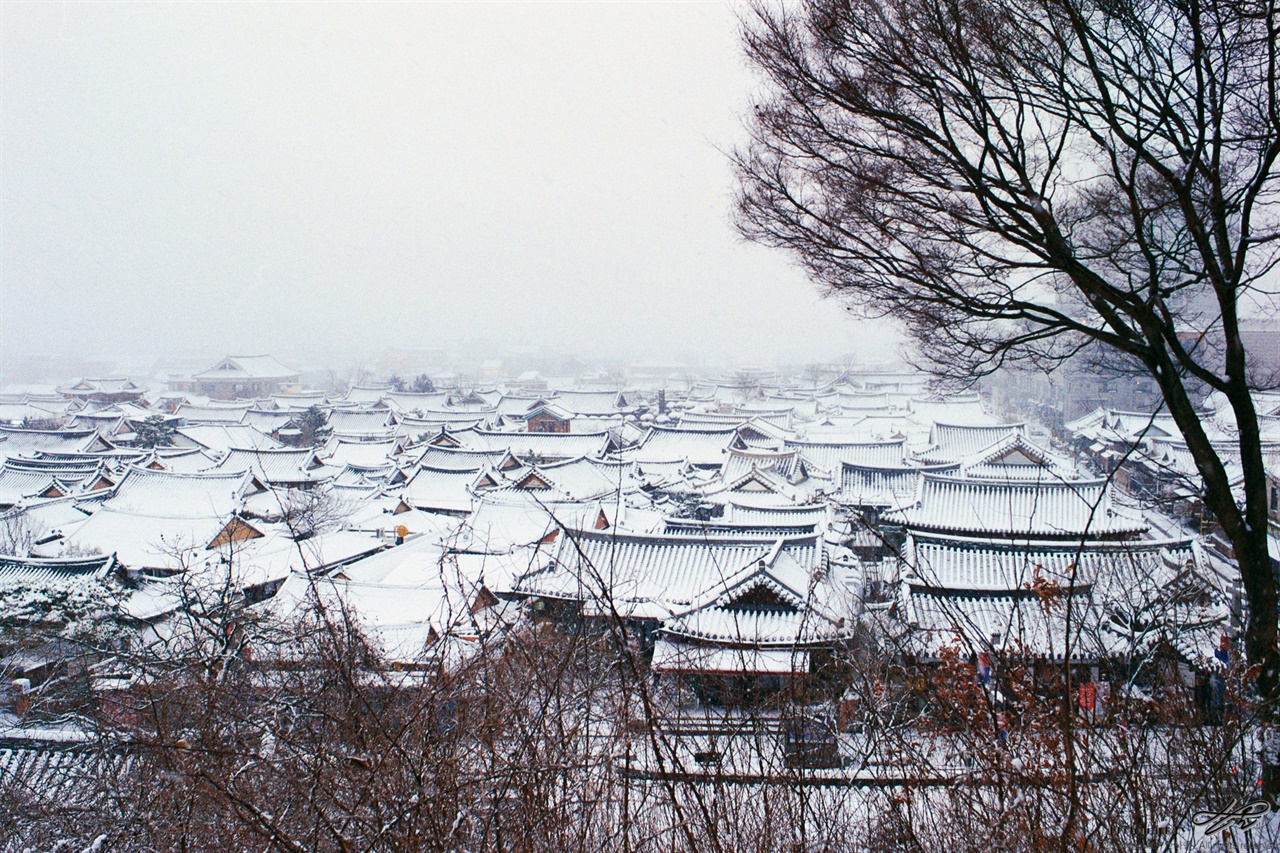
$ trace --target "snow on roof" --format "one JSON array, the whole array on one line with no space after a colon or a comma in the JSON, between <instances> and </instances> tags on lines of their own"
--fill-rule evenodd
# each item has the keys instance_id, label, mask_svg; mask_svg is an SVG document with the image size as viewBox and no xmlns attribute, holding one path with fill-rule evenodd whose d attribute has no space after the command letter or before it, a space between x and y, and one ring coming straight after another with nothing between
<instances>
[{"instance_id":1,"label":"snow on roof","mask_svg":"<svg viewBox=\"0 0 1280 853\"><path fill-rule=\"evenodd\" d=\"M151 452L150 457L152 461L161 465L164 469L178 473L195 473L210 468L214 460L199 448L159 448Z\"/></svg>"},{"instance_id":2,"label":"snow on roof","mask_svg":"<svg viewBox=\"0 0 1280 853\"><path fill-rule=\"evenodd\" d=\"M21 523L25 523L37 539L50 534L58 533L65 534L84 522L89 516L88 511L80 508L78 503L80 496L44 500L29 504L23 508L4 511L3 515L4 521L21 519Z\"/></svg>"},{"instance_id":3,"label":"snow on roof","mask_svg":"<svg viewBox=\"0 0 1280 853\"><path fill-rule=\"evenodd\" d=\"M759 507L736 503L731 499L727 505L724 518L734 523L761 525L812 523L816 525L824 519L827 511L826 505L818 503L780 507Z\"/></svg>"},{"instance_id":4,"label":"snow on roof","mask_svg":"<svg viewBox=\"0 0 1280 853\"><path fill-rule=\"evenodd\" d=\"M4 460L3 469L15 471L32 471L55 474L63 481L78 481L97 473L103 466L105 460L100 455L90 455L66 457L12 458Z\"/></svg>"},{"instance_id":5,"label":"snow on roof","mask_svg":"<svg viewBox=\"0 0 1280 853\"><path fill-rule=\"evenodd\" d=\"M204 424L181 427L176 432L176 444L184 439L200 448L219 454L225 453L234 447L268 450L284 447L281 443L251 426L236 424Z\"/></svg>"},{"instance_id":6,"label":"snow on roof","mask_svg":"<svg viewBox=\"0 0 1280 853\"><path fill-rule=\"evenodd\" d=\"M1052 454L1043 448L1029 441L1022 433L1009 432L991 445L961 461L961 475L968 478L1010 480L1073 479L1075 474L1074 466L1067 460Z\"/></svg>"},{"instance_id":7,"label":"snow on roof","mask_svg":"<svg viewBox=\"0 0 1280 853\"><path fill-rule=\"evenodd\" d=\"M85 451L95 443L98 434L95 429L73 430L29 430L10 427L0 427L0 457L33 456L40 452L76 453Z\"/></svg>"},{"instance_id":8,"label":"snow on roof","mask_svg":"<svg viewBox=\"0 0 1280 853\"><path fill-rule=\"evenodd\" d=\"M473 412L450 412L428 411L421 415L413 414L401 414L395 431L398 436L414 436L425 433L437 433L445 426L460 431L485 423L490 416Z\"/></svg>"},{"instance_id":9,"label":"snow on roof","mask_svg":"<svg viewBox=\"0 0 1280 853\"><path fill-rule=\"evenodd\" d=\"M348 435L368 435L381 436L391 434L394 430L396 421L390 410L385 409L365 410L335 409L329 415L328 426L334 433Z\"/></svg>"},{"instance_id":10,"label":"snow on roof","mask_svg":"<svg viewBox=\"0 0 1280 853\"><path fill-rule=\"evenodd\" d=\"M665 518L662 532L668 535L684 535L696 537L729 538L766 538L775 539L780 536L800 536L814 534L820 515L793 517L780 513L774 516L767 510L759 510L761 518L754 520L728 520L721 518L706 520L682 518Z\"/></svg>"},{"instance_id":11,"label":"snow on roof","mask_svg":"<svg viewBox=\"0 0 1280 853\"><path fill-rule=\"evenodd\" d=\"M933 463L959 461L983 450L1011 432L1020 433L1025 431L1025 423L1019 423L988 425L978 425L935 423L930 432L930 449L920 457L922 461Z\"/></svg>"},{"instance_id":12,"label":"snow on roof","mask_svg":"<svg viewBox=\"0 0 1280 853\"><path fill-rule=\"evenodd\" d=\"M477 492L474 510L460 529L458 547L492 553L505 552L530 546L549 538L559 541L561 527L576 529L589 529L597 522L602 512L611 523L616 524L627 514L627 507L610 496L602 500L566 501L548 500L554 497L546 492L501 488Z\"/></svg>"},{"instance_id":13,"label":"snow on roof","mask_svg":"<svg viewBox=\"0 0 1280 853\"><path fill-rule=\"evenodd\" d=\"M766 450L747 450L734 448L729 450L729 457L722 466L720 472L722 478L727 482L734 480L754 470L766 470L774 472L790 482L799 482L808 475L800 458L800 453L796 450L781 452Z\"/></svg>"},{"instance_id":14,"label":"snow on roof","mask_svg":"<svg viewBox=\"0 0 1280 853\"><path fill-rule=\"evenodd\" d=\"M400 493L401 500L410 506L420 510L451 513L468 513L472 510L473 494L470 487L481 476L479 472L437 469L428 467L418 467Z\"/></svg>"},{"instance_id":15,"label":"snow on roof","mask_svg":"<svg viewBox=\"0 0 1280 853\"><path fill-rule=\"evenodd\" d=\"M835 402L843 412L852 413L862 413L872 411L881 411L888 412L891 408L889 395L884 392L872 392L842 391L837 394Z\"/></svg>"},{"instance_id":16,"label":"snow on roof","mask_svg":"<svg viewBox=\"0 0 1280 853\"><path fill-rule=\"evenodd\" d=\"M1132 576L1157 577L1156 568L1168 558L1172 547L1185 562L1191 555L1189 542L1092 542L1083 547L1076 541L1057 545L1013 546L1006 544L930 536L908 538L903 554L909 584L925 587L975 591L1013 591L1025 589L1039 577L1045 582L1085 589L1122 567Z\"/></svg>"},{"instance_id":17,"label":"snow on roof","mask_svg":"<svg viewBox=\"0 0 1280 853\"><path fill-rule=\"evenodd\" d=\"M617 414L626 404L622 392L614 390L603 391L585 390L560 390L552 401L572 414L592 416L607 416Z\"/></svg>"},{"instance_id":18,"label":"snow on roof","mask_svg":"<svg viewBox=\"0 0 1280 853\"><path fill-rule=\"evenodd\" d=\"M594 499L620 492L633 491L640 486L632 475L630 464L598 461L582 457L575 459L537 465L508 476L519 488L531 481L545 482L556 494L556 500L571 501Z\"/></svg>"},{"instance_id":19,"label":"snow on roof","mask_svg":"<svg viewBox=\"0 0 1280 853\"><path fill-rule=\"evenodd\" d=\"M944 646L957 646L965 651L1013 649L1050 660L1061 660L1067 645L1067 607L1046 608L1034 592L948 594L930 590L912 589L904 596L903 619L909 629L908 642L920 654L935 657ZM1084 596L1076 596L1071 609L1071 660L1095 660L1107 651L1094 633L1078 630L1081 623L1097 624L1099 616L1094 605Z\"/></svg>"},{"instance_id":20,"label":"snow on roof","mask_svg":"<svg viewBox=\"0 0 1280 853\"><path fill-rule=\"evenodd\" d=\"M31 499L43 496L50 497L59 497L67 495L71 489L58 483L54 475L46 471L15 470L6 465L0 472L0 507L7 507L27 502ZM56 491L54 495L44 495L51 490Z\"/></svg>"},{"instance_id":21,"label":"snow on roof","mask_svg":"<svg viewBox=\"0 0 1280 853\"><path fill-rule=\"evenodd\" d=\"M421 538L349 565L336 575L315 579L297 574L290 576L272 603L275 612L286 614L305 606L314 592L331 609L339 606L360 624L383 654L393 662L419 663L436 661L442 652L438 642L448 635L476 641L494 626L487 616L473 609L481 588L480 581L446 562L445 571L440 569L439 547Z\"/></svg>"},{"instance_id":22,"label":"snow on roof","mask_svg":"<svg viewBox=\"0 0 1280 853\"><path fill-rule=\"evenodd\" d=\"M387 583L397 585L426 585L439 582L439 577L445 570L443 565L445 548L438 537L418 536L400 545L392 547L353 562L343 568L343 573L349 580L367 583Z\"/></svg>"},{"instance_id":23,"label":"snow on roof","mask_svg":"<svg viewBox=\"0 0 1280 853\"><path fill-rule=\"evenodd\" d=\"M567 421L575 419L575 413L559 405L555 402L549 402L542 399L532 404L525 412L511 415L512 419L526 421L540 414L544 414L561 421Z\"/></svg>"},{"instance_id":24,"label":"snow on roof","mask_svg":"<svg viewBox=\"0 0 1280 853\"><path fill-rule=\"evenodd\" d=\"M199 571L208 572L215 584L226 577L222 556L229 556L232 582L242 589L283 581L293 572L321 573L381 551L385 546L382 540L368 533L345 530L322 531L303 540L295 540L286 525L255 522L254 526L265 534L261 537L239 541L192 555L192 564L199 568L192 575L192 582L200 582Z\"/></svg>"},{"instance_id":25,"label":"snow on roof","mask_svg":"<svg viewBox=\"0 0 1280 853\"><path fill-rule=\"evenodd\" d=\"M1063 425L1067 431L1079 437L1110 442L1131 443L1147 439L1179 439L1182 433L1169 414L1162 410L1154 413L1126 411L1099 407L1086 415ZM1202 421L1212 440L1215 432L1220 432L1216 419L1207 418Z\"/></svg>"},{"instance_id":26,"label":"snow on roof","mask_svg":"<svg viewBox=\"0 0 1280 853\"><path fill-rule=\"evenodd\" d=\"M110 377L108 378L85 378L66 388L63 393L78 394L135 392L139 394L145 393L147 389L138 385L126 377Z\"/></svg>"},{"instance_id":27,"label":"snow on roof","mask_svg":"<svg viewBox=\"0 0 1280 853\"><path fill-rule=\"evenodd\" d=\"M751 469L732 479L727 479L717 476L715 480L701 490L701 494L719 503L731 500L739 504L765 508L782 507L809 503L813 499L814 490L810 481L801 481L794 484L772 470Z\"/></svg>"},{"instance_id":28,"label":"snow on roof","mask_svg":"<svg viewBox=\"0 0 1280 853\"><path fill-rule=\"evenodd\" d=\"M363 404L376 404L383 401L384 396L393 391L392 386L384 383L376 384L354 384L350 386L344 398L348 402Z\"/></svg>"},{"instance_id":29,"label":"snow on roof","mask_svg":"<svg viewBox=\"0 0 1280 853\"><path fill-rule=\"evenodd\" d=\"M240 424L246 419L249 408L248 402L229 406L199 406L184 404L175 412L175 416L184 420L188 425L205 424Z\"/></svg>"},{"instance_id":30,"label":"snow on roof","mask_svg":"<svg viewBox=\"0 0 1280 853\"><path fill-rule=\"evenodd\" d=\"M651 428L633 457L639 462L662 462L685 461L697 466L721 466L728 458L728 449L733 446L741 446L737 427L699 429L656 427Z\"/></svg>"},{"instance_id":31,"label":"snow on roof","mask_svg":"<svg viewBox=\"0 0 1280 853\"><path fill-rule=\"evenodd\" d=\"M804 606L794 610L772 609L737 609L717 605L695 610L669 620L663 624L663 636L685 638L706 642L763 647L787 647L830 643L848 637L853 631L839 621Z\"/></svg>"},{"instance_id":32,"label":"snow on roof","mask_svg":"<svg viewBox=\"0 0 1280 853\"><path fill-rule=\"evenodd\" d=\"M242 423L266 433L272 433L286 426L294 418L294 414L288 411L272 410L250 409L243 416Z\"/></svg>"},{"instance_id":33,"label":"snow on roof","mask_svg":"<svg viewBox=\"0 0 1280 853\"><path fill-rule=\"evenodd\" d=\"M689 645L661 637L655 644L651 667L654 672L708 675L775 675L808 674L810 670L809 651L802 649L776 648L729 648L701 645Z\"/></svg>"},{"instance_id":34,"label":"snow on roof","mask_svg":"<svg viewBox=\"0 0 1280 853\"><path fill-rule=\"evenodd\" d=\"M117 566L116 556L112 554L107 556L82 557L69 559L22 557L0 555L0 582L18 583L37 585L79 577L106 578Z\"/></svg>"},{"instance_id":35,"label":"snow on roof","mask_svg":"<svg viewBox=\"0 0 1280 853\"><path fill-rule=\"evenodd\" d=\"M962 532L987 538L1009 537L1070 537L1136 534L1146 529L1146 523L1114 506L1105 480L1066 482L1059 480L1021 482L979 481L927 473L922 475L916 505L887 514L886 519L905 524L910 529Z\"/></svg>"},{"instance_id":36,"label":"snow on roof","mask_svg":"<svg viewBox=\"0 0 1280 853\"><path fill-rule=\"evenodd\" d=\"M293 412L300 412L305 411L314 406L326 407L329 402L326 391L312 389L289 393L275 393L270 396L271 403L279 410Z\"/></svg>"},{"instance_id":37,"label":"snow on roof","mask_svg":"<svg viewBox=\"0 0 1280 853\"><path fill-rule=\"evenodd\" d=\"M527 593L595 602L598 607L612 602L657 601L674 611L690 607L709 590L726 583L763 560L772 562L782 558L805 568L817 567L820 543L816 536L769 540L749 539L696 539L684 536L622 534L610 531L573 531L562 537L554 568L524 577L518 587Z\"/></svg>"},{"instance_id":38,"label":"snow on roof","mask_svg":"<svg viewBox=\"0 0 1280 853\"><path fill-rule=\"evenodd\" d=\"M534 404L540 400L545 398L538 395L516 394L503 394L498 400L495 407L498 414L506 416L516 416L523 415Z\"/></svg>"},{"instance_id":39,"label":"snow on roof","mask_svg":"<svg viewBox=\"0 0 1280 853\"><path fill-rule=\"evenodd\" d=\"M252 356L228 356L210 369L194 374L192 378L204 381L238 381L258 379L297 380L299 373L287 367L270 355L254 355Z\"/></svg>"},{"instance_id":40,"label":"snow on roof","mask_svg":"<svg viewBox=\"0 0 1280 853\"><path fill-rule=\"evenodd\" d=\"M914 397L909 400L909 410L922 421L967 426L987 426L996 425L996 419L986 412L977 392L949 395L936 395L928 397Z\"/></svg>"},{"instance_id":41,"label":"snow on roof","mask_svg":"<svg viewBox=\"0 0 1280 853\"><path fill-rule=\"evenodd\" d=\"M922 469L913 467L876 467L844 463L842 467L840 500L844 503L867 507L899 507L915 501Z\"/></svg>"},{"instance_id":42,"label":"snow on roof","mask_svg":"<svg viewBox=\"0 0 1280 853\"><path fill-rule=\"evenodd\" d=\"M357 441L335 438L330 440L322 451L326 464L339 467L350 465L367 468L375 468L394 464L394 457L399 446L394 439L375 441Z\"/></svg>"},{"instance_id":43,"label":"snow on roof","mask_svg":"<svg viewBox=\"0 0 1280 853\"><path fill-rule=\"evenodd\" d=\"M143 515L100 508L82 524L63 538L35 547L34 552L42 556L58 556L64 553L115 553L121 562L132 569L178 570L182 568L193 550L203 549L225 526L227 518L184 516Z\"/></svg>"},{"instance_id":44,"label":"snow on roof","mask_svg":"<svg viewBox=\"0 0 1280 853\"><path fill-rule=\"evenodd\" d=\"M102 507L113 512L162 518L225 519L238 509L249 487L250 476L244 469L190 474L131 467Z\"/></svg>"},{"instance_id":45,"label":"snow on roof","mask_svg":"<svg viewBox=\"0 0 1280 853\"><path fill-rule=\"evenodd\" d=\"M273 485L293 485L317 483L330 479L338 473L339 469L324 465L318 458L315 450L311 448L286 448L266 449L238 448L232 447L215 470L231 472L249 471L263 483Z\"/></svg>"},{"instance_id":46,"label":"snow on roof","mask_svg":"<svg viewBox=\"0 0 1280 853\"><path fill-rule=\"evenodd\" d=\"M34 405L28 402L23 401L10 403L0 402L0 422L17 425L26 420L34 420L39 421L57 418L61 417L61 412L55 411L54 407L43 407Z\"/></svg>"},{"instance_id":47,"label":"snow on roof","mask_svg":"<svg viewBox=\"0 0 1280 853\"><path fill-rule=\"evenodd\" d=\"M786 441L786 447L799 451L805 462L829 476L838 476L844 463L873 467L890 468L902 465L907 455L905 439L889 441L828 441L796 440Z\"/></svg>"},{"instance_id":48,"label":"snow on roof","mask_svg":"<svg viewBox=\"0 0 1280 853\"><path fill-rule=\"evenodd\" d=\"M402 392L388 391L383 394L381 399L397 411L401 413L439 409L446 405L449 397L449 392L445 391L423 392Z\"/></svg>"},{"instance_id":49,"label":"snow on roof","mask_svg":"<svg viewBox=\"0 0 1280 853\"><path fill-rule=\"evenodd\" d=\"M478 429L468 435L468 441L474 442L476 450L508 450L519 459L526 462L536 457L540 460L569 459L585 456L600 456L604 451L608 438L607 433L554 433L498 432Z\"/></svg>"},{"instance_id":50,"label":"snow on roof","mask_svg":"<svg viewBox=\"0 0 1280 853\"><path fill-rule=\"evenodd\" d=\"M438 469L477 472L488 467L503 468L514 467L519 464L505 449L480 451L431 446L426 446L414 464Z\"/></svg>"}]
</instances>

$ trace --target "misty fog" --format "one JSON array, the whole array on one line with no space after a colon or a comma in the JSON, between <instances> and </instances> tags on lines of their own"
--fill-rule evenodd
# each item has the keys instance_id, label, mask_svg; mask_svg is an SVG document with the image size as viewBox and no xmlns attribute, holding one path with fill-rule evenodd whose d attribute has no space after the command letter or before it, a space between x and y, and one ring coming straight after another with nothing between
<instances>
[{"instance_id":1,"label":"misty fog","mask_svg":"<svg viewBox=\"0 0 1280 853\"><path fill-rule=\"evenodd\" d=\"M742 242L730 224L732 176L727 154L743 137L741 118L755 84L741 56L734 3L642 4L6 4L0 13L3 212L0 282L0 367L10 379L52 357L87 359L115 371L143 370L169 361L204 362L230 352L270 352L298 362L341 367L399 348L452 348L482 352L539 346L584 356L772 363L879 354L889 335L852 319L780 254Z\"/></svg>"}]
</instances>

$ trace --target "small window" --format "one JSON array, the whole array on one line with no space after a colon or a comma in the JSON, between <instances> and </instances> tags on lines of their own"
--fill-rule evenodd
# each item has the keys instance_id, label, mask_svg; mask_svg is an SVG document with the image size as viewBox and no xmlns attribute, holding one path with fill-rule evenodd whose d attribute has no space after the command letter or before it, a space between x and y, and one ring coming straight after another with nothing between
<instances>
[{"instance_id":1,"label":"small window","mask_svg":"<svg viewBox=\"0 0 1280 853\"><path fill-rule=\"evenodd\" d=\"M1270 492L1270 511L1274 513L1280 510L1280 487L1272 485Z\"/></svg>"}]
</instances>

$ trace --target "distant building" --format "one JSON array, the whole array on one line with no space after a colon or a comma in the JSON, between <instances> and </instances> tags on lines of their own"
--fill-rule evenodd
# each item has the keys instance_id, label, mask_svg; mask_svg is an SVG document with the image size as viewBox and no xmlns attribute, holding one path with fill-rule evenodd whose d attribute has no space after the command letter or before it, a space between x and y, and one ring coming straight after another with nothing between
<instances>
[{"instance_id":1,"label":"distant building","mask_svg":"<svg viewBox=\"0 0 1280 853\"><path fill-rule=\"evenodd\" d=\"M85 378L71 386L60 389L60 393L66 398L94 404L109 404L139 401L145 394L147 389L126 378Z\"/></svg>"},{"instance_id":2,"label":"distant building","mask_svg":"<svg viewBox=\"0 0 1280 853\"><path fill-rule=\"evenodd\" d=\"M189 381L170 384L177 386L174 390L186 390L217 399L260 398L297 389L301 375L269 355L253 356L228 356L210 369L193 375Z\"/></svg>"}]
</instances>

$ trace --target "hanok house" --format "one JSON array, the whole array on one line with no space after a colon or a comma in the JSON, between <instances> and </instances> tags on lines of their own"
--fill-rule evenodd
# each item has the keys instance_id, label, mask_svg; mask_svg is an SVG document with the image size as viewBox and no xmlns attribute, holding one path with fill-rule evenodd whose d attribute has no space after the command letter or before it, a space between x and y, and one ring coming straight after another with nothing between
<instances>
[{"instance_id":1,"label":"hanok house","mask_svg":"<svg viewBox=\"0 0 1280 853\"><path fill-rule=\"evenodd\" d=\"M313 448L259 449L232 447L214 470L221 472L250 472L261 487L310 488L333 478L342 469L328 466L321 461Z\"/></svg>"},{"instance_id":2,"label":"hanok house","mask_svg":"<svg viewBox=\"0 0 1280 853\"><path fill-rule=\"evenodd\" d=\"M36 546L36 555L52 557L90 553L116 553L130 569L157 575L169 575L181 570L192 551L207 547L240 511L252 486L252 476L248 471L183 474L134 466L127 469L125 476L100 504L81 503L93 514L60 538Z\"/></svg>"},{"instance_id":3,"label":"hanok house","mask_svg":"<svg viewBox=\"0 0 1280 853\"><path fill-rule=\"evenodd\" d=\"M269 355L228 356L208 370L194 374L188 382L170 382L175 390L188 390L216 399L263 398L297 388L301 375ZM179 388L178 385L189 385L189 388Z\"/></svg>"},{"instance_id":4,"label":"hanok house","mask_svg":"<svg viewBox=\"0 0 1280 853\"><path fill-rule=\"evenodd\" d=\"M652 655L653 673L683 681L711 703L746 701L813 673L827 655L845 639L856 615L843 578L835 578L829 545L819 536L725 538L721 536L619 533L614 530L566 530L514 580L513 594L534 599L533 610L561 619L600 622L622 619L640 649Z\"/></svg>"},{"instance_id":5,"label":"hanok house","mask_svg":"<svg viewBox=\"0 0 1280 853\"><path fill-rule=\"evenodd\" d=\"M786 687L815 687L829 672L832 652L851 639L856 605L841 582L833 582L826 571L778 559L780 539L766 557L735 575L709 587L692 607L664 622L654 649L652 670L656 675L677 678L692 689L702 702L713 705L749 703Z\"/></svg>"},{"instance_id":6,"label":"hanok house","mask_svg":"<svg viewBox=\"0 0 1280 853\"><path fill-rule=\"evenodd\" d=\"M567 410L551 402L540 400L533 404L523 417L526 425L526 431L538 433L569 433L573 414Z\"/></svg>"},{"instance_id":7,"label":"hanok house","mask_svg":"<svg viewBox=\"0 0 1280 853\"><path fill-rule=\"evenodd\" d=\"M80 496L112 487L114 483L107 474L102 460L61 462L18 458L5 460L0 467L0 510L44 500Z\"/></svg>"},{"instance_id":8,"label":"hanok house","mask_svg":"<svg viewBox=\"0 0 1280 853\"><path fill-rule=\"evenodd\" d=\"M134 402L141 400L148 390L127 378L85 378L68 387L60 389L60 393L64 396L84 403L107 404Z\"/></svg>"},{"instance_id":9,"label":"hanok house","mask_svg":"<svg viewBox=\"0 0 1280 853\"><path fill-rule=\"evenodd\" d=\"M915 500L906 507L885 513L881 521L901 526L904 540L894 624L885 626L904 648L926 660L937 658L942 648L953 645L969 655L996 658L1013 652L1035 661L1095 664L1110 655L1140 651L1135 645L1160 637L1201 664L1226 614L1207 585L1199 582L1191 540L1152 540L1141 516L1115 503L1107 480L1068 479L1060 462L1014 434L974 454L955 473L921 473ZM1173 589L1173 598L1159 600Z\"/></svg>"}]
</instances>

